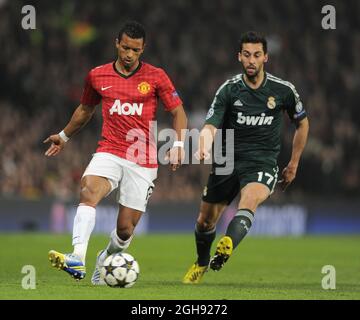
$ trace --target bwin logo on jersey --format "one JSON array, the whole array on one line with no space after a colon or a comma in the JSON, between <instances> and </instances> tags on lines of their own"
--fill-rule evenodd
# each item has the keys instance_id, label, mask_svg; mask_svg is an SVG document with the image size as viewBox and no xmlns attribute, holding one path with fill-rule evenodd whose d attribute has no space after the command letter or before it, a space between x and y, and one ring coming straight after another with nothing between
<instances>
[{"instance_id":1,"label":"bwin logo on jersey","mask_svg":"<svg viewBox=\"0 0 360 320\"><path fill-rule=\"evenodd\" d=\"M271 125L274 118L273 116L266 116L266 114L262 112L260 116L244 116L242 112L239 112L237 122L240 124L244 124L249 126L253 126L260 125L258 126L265 125Z\"/></svg>"},{"instance_id":2,"label":"bwin logo on jersey","mask_svg":"<svg viewBox=\"0 0 360 320\"><path fill-rule=\"evenodd\" d=\"M114 115L112 114L116 113L119 115L134 115L136 114L140 116L142 114L143 104L143 103L137 104L139 103L122 103L121 104L120 99L116 99L113 105L109 110L110 115Z\"/></svg>"}]
</instances>

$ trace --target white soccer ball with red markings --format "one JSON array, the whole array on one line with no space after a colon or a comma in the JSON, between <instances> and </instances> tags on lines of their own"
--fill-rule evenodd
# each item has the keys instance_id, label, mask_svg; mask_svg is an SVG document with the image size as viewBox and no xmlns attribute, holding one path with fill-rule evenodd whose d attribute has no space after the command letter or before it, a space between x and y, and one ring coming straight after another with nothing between
<instances>
[{"instance_id":1,"label":"white soccer ball with red markings","mask_svg":"<svg viewBox=\"0 0 360 320\"><path fill-rule=\"evenodd\" d=\"M134 285L137 280L139 276L140 271L138 262L136 261L134 257L127 253L116 253L106 258L102 267L101 268L101 278L103 278L106 284L111 287L115 287L128 288Z\"/></svg>"}]
</instances>

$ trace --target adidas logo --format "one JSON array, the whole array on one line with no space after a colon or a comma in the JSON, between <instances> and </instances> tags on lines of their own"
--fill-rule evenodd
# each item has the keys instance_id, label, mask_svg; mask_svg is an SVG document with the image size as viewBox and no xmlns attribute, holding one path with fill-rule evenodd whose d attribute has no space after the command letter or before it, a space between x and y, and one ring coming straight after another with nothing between
<instances>
[{"instance_id":1,"label":"adidas logo","mask_svg":"<svg viewBox=\"0 0 360 320\"><path fill-rule=\"evenodd\" d=\"M235 101L233 105L236 106L243 106L243 104L239 99Z\"/></svg>"}]
</instances>

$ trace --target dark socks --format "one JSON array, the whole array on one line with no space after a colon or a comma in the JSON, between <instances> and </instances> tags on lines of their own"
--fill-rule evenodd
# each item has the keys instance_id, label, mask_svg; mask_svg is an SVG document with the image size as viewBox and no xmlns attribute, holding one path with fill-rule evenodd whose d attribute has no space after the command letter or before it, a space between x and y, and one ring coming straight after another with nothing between
<instances>
[{"instance_id":1,"label":"dark socks","mask_svg":"<svg viewBox=\"0 0 360 320\"><path fill-rule=\"evenodd\" d=\"M226 236L229 236L232 240L233 244L233 248L234 250L237 246L246 235L248 232L252 224L254 219L254 215L252 211L248 209L239 209L232 220L229 224L226 232Z\"/></svg>"},{"instance_id":2,"label":"dark socks","mask_svg":"<svg viewBox=\"0 0 360 320\"><path fill-rule=\"evenodd\" d=\"M198 261L199 266L206 266L209 264L210 258L210 253L211 245L214 240L216 236L216 230L215 228L209 231L207 231L203 232L198 230L198 226L196 224L195 231L195 236L197 251L198 257Z\"/></svg>"}]
</instances>

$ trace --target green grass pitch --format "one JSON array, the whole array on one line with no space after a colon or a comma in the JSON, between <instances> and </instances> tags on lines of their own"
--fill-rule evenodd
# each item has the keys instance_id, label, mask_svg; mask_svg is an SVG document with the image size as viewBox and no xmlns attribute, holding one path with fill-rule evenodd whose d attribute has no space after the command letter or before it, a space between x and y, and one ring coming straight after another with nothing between
<instances>
[{"instance_id":1,"label":"green grass pitch","mask_svg":"<svg viewBox=\"0 0 360 320\"><path fill-rule=\"evenodd\" d=\"M132 288L124 289L92 286L90 280L94 265L96 252L107 244L108 237L96 235L91 238L87 260L87 277L79 282L74 281L64 272L53 269L47 259L47 252L51 249L67 252L72 249L70 235L28 234L1 234L0 239L1 265L0 270L0 299L124 299L128 300L147 299L171 300L206 299L360 299L360 253L359 248L360 236L336 236L289 238L268 238L248 237L240 244L221 272L208 271L200 285L183 285L180 281L190 265L194 262L195 254L194 240L192 234L182 235L148 235L136 237L128 251L139 261L141 271L139 280ZM320 282L324 276L321 272L323 265L333 265L336 269L336 290L323 290ZM33 265L36 270L36 290L24 290L21 285L24 276L21 272L23 265Z\"/></svg>"}]
</instances>

